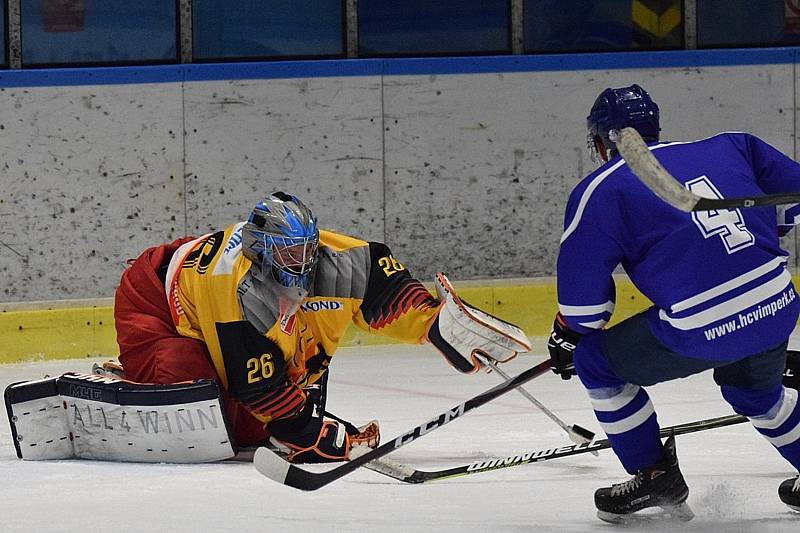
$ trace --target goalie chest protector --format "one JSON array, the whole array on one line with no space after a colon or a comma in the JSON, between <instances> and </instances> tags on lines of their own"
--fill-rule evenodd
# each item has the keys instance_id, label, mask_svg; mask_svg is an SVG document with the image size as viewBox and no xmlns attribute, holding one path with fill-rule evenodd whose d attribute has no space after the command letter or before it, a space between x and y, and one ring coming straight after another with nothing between
<instances>
[{"instance_id":1,"label":"goalie chest protector","mask_svg":"<svg viewBox=\"0 0 800 533\"><path fill-rule=\"evenodd\" d=\"M209 380L169 385L141 384L101 376L67 372L61 377L10 384L5 391L5 402L18 457L25 460L78 459L141 462L198 463L229 459L235 454L228 430L217 384Z\"/></svg>"}]
</instances>

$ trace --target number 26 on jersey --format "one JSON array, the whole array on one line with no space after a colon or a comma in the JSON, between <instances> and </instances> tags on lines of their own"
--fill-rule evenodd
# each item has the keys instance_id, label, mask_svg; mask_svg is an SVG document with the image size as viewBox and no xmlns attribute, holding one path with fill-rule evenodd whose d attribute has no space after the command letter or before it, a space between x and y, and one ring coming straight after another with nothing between
<instances>
[{"instance_id":1,"label":"number 26 on jersey","mask_svg":"<svg viewBox=\"0 0 800 533\"><path fill-rule=\"evenodd\" d=\"M258 357L250 358L246 361L248 384L256 383L262 380L268 379L274 374L274 364L272 361L272 353L264 353Z\"/></svg>"}]
</instances>

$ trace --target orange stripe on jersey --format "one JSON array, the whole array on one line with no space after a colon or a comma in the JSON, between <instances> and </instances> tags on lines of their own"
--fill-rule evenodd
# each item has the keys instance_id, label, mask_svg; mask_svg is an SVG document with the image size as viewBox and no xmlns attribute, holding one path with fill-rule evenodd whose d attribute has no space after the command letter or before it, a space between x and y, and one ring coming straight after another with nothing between
<instances>
[{"instance_id":1,"label":"orange stripe on jersey","mask_svg":"<svg viewBox=\"0 0 800 533\"><path fill-rule=\"evenodd\" d=\"M296 386L291 386L277 391L273 391L266 396L259 399L253 402L249 402L247 406L261 416L269 417L273 420L287 417L296 414L305 404L306 396L304 392Z\"/></svg>"},{"instance_id":2,"label":"orange stripe on jersey","mask_svg":"<svg viewBox=\"0 0 800 533\"><path fill-rule=\"evenodd\" d=\"M401 288L387 306L388 313L371 322L370 326L376 329L384 327L412 308L423 310L436 306L437 302L419 281L413 280L409 280L409 282Z\"/></svg>"},{"instance_id":3,"label":"orange stripe on jersey","mask_svg":"<svg viewBox=\"0 0 800 533\"><path fill-rule=\"evenodd\" d=\"M305 398L301 397L295 397L293 402L289 404L285 404L282 409L273 411L271 414L271 419L274 420L285 418L290 418L296 416L303 408L305 404Z\"/></svg>"}]
</instances>

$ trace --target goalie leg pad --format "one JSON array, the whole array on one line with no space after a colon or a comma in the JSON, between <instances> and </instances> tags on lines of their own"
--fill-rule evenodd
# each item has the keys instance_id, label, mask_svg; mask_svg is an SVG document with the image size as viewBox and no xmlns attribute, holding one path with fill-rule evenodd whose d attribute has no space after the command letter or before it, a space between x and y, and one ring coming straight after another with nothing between
<instances>
[{"instance_id":1,"label":"goalie leg pad","mask_svg":"<svg viewBox=\"0 0 800 533\"><path fill-rule=\"evenodd\" d=\"M482 367L478 356L483 356L495 362L507 362L521 352L528 352L531 348L531 343L526 334L518 327L482 311L468 304L459 298L446 276L440 272L435 276L435 286L439 300L442 302L439 312L428 333L428 339L456 369L464 373L474 373Z\"/></svg>"},{"instance_id":2,"label":"goalie leg pad","mask_svg":"<svg viewBox=\"0 0 800 533\"><path fill-rule=\"evenodd\" d=\"M5 390L5 401L18 457L25 460L78 459L143 462L198 463L229 459L234 453L225 419L218 386L212 381L166 385L140 384L107 377L75 373L68 373L57 378L12 384Z\"/></svg>"}]
</instances>

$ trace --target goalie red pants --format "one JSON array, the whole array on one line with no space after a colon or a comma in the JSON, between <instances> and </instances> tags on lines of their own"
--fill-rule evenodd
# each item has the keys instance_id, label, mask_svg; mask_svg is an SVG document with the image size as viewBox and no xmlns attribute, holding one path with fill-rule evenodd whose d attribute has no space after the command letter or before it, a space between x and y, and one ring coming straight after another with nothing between
<instances>
[{"instance_id":1,"label":"goalie red pants","mask_svg":"<svg viewBox=\"0 0 800 533\"><path fill-rule=\"evenodd\" d=\"M199 379L214 379L222 388L222 383L215 369L205 345L202 341L182 336L176 331L167 303L164 285L157 273L159 267L166 264L180 245L192 239L188 237L167 244L147 249L125 270L115 295L114 315L120 354L119 359L129 380L144 383L168 384ZM252 416L246 408L234 400L223 389L222 393L229 429L239 446L248 446L261 443L267 438L263 423Z\"/></svg>"}]
</instances>

